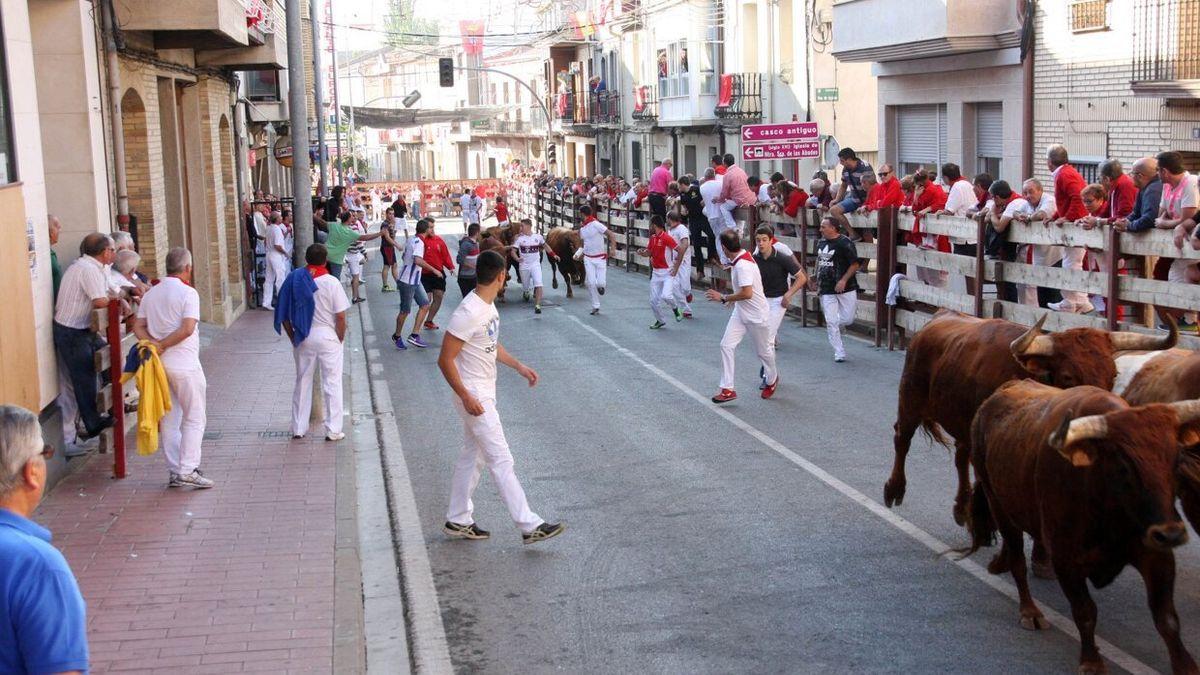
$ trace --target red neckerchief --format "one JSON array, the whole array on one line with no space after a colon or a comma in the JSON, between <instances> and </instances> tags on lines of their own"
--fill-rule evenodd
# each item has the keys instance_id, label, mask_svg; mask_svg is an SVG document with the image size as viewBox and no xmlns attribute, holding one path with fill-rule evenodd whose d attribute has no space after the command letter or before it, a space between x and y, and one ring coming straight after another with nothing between
<instances>
[{"instance_id":1,"label":"red neckerchief","mask_svg":"<svg viewBox=\"0 0 1200 675\"><path fill-rule=\"evenodd\" d=\"M583 225L587 225L591 222L599 220L594 216L588 216L585 220L583 224Z\"/></svg>"},{"instance_id":2,"label":"red neckerchief","mask_svg":"<svg viewBox=\"0 0 1200 675\"><path fill-rule=\"evenodd\" d=\"M325 266L321 266L307 265L306 268L314 279L329 273Z\"/></svg>"},{"instance_id":3,"label":"red neckerchief","mask_svg":"<svg viewBox=\"0 0 1200 675\"><path fill-rule=\"evenodd\" d=\"M754 262L751 254L747 251L743 250L741 254L734 260L731 266L742 260L746 260L752 262Z\"/></svg>"}]
</instances>

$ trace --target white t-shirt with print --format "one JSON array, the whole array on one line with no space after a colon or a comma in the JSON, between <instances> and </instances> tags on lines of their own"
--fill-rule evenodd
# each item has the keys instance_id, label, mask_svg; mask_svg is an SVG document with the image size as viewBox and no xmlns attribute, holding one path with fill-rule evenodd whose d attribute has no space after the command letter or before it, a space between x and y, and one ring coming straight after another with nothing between
<instances>
[{"instance_id":1,"label":"white t-shirt with print","mask_svg":"<svg viewBox=\"0 0 1200 675\"><path fill-rule=\"evenodd\" d=\"M585 256L597 256L607 254L607 239L606 235L608 228L602 223L597 220L593 220L579 229Z\"/></svg>"},{"instance_id":2,"label":"white t-shirt with print","mask_svg":"<svg viewBox=\"0 0 1200 675\"><path fill-rule=\"evenodd\" d=\"M689 245L684 255L684 259L680 266L681 269L685 269L691 266L692 262L692 247L690 244L690 232L687 226L681 223L672 228L669 232L670 236L676 241L678 246L685 239L689 239ZM668 258L669 264L674 265L678 253L676 249L673 249L668 252Z\"/></svg>"},{"instance_id":3,"label":"white t-shirt with print","mask_svg":"<svg viewBox=\"0 0 1200 675\"><path fill-rule=\"evenodd\" d=\"M445 330L450 334L464 341L463 347L454 360L464 386L479 399L495 399L496 365L499 335L499 315L494 305L483 300L472 291L463 300L453 313Z\"/></svg>"},{"instance_id":4,"label":"white t-shirt with print","mask_svg":"<svg viewBox=\"0 0 1200 675\"><path fill-rule=\"evenodd\" d=\"M519 235L514 241L514 246L518 249L520 263L519 266L526 269L539 266L540 264L540 252L545 242L545 238L540 234L536 233L532 233L528 235Z\"/></svg>"},{"instance_id":5,"label":"white t-shirt with print","mask_svg":"<svg viewBox=\"0 0 1200 675\"><path fill-rule=\"evenodd\" d=\"M318 289L314 294L314 308L309 338L315 335L336 337L336 329L335 318L336 314L347 311L351 305L342 285L338 279L329 274L325 274L313 279Z\"/></svg>"},{"instance_id":6,"label":"white t-shirt with print","mask_svg":"<svg viewBox=\"0 0 1200 675\"><path fill-rule=\"evenodd\" d=\"M199 299L197 291L176 277L166 277L145 293L138 310L138 318L146 320L147 329L152 338L161 341L181 327L184 319L200 320ZM169 370L200 370L199 347L199 327L192 334L179 343L165 350L159 357L163 366Z\"/></svg>"},{"instance_id":7,"label":"white t-shirt with print","mask_svg":"<svg viewBox=\"0 0 1200 675\"><path fill-rule=\"evenodd\" d=\"M411 285L415 285L420 283L423 269L414 262L417 257L424 259L425 246L420 236L411 236L406 241L402 256L402 268L398 278L399 282Z\"/></svg>"},{"instance_id":8,"label":"white t-shirt with print","mask_svg":"<svg viewBox=\"0 0 1200 675\"><path fill-rule=\"evenodd\" d=\"M1178 219L1183 209L1197 207L1200 203L1200 188L1198 190L1197 177L1186 171L1180 180L1178 186L1172 187L1164 181L1162 185L1162 194L1160 205L1166 218Z\"/></svg>"},{"instance_id":9,"label":"white t-shirt with print","mask_svg":"<svg viewBox=\"0 0 1200 675\"><path fill-rule=\"evenodd\" d=\"M753 290L751 299L736 301L734 311L744 323L766 323L769 315L769 307L763 289L760 271L757 264L750 255L739 255L730 271L732 287L735 293L740 291L744 286L752 286Z\"/></svg>"}]
</instances>

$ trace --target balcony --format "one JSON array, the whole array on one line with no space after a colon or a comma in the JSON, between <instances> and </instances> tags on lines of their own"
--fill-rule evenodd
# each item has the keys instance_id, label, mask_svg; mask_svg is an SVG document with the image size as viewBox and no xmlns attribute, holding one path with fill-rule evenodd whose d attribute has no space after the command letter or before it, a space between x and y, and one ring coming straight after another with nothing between
<instances>
[{"instance_id":1,"label":"balcony","mask_svg":"<svg viewBox=\"0 0 1200 675\"><path fill-rule=\"evenodd\" d=\"M243 47L251 44L247 12L248 0L189 0L185 2L165 2L161 0L123 0L115 4L118 22L123 30L154 32L155 49L214 49Z\"/></svg>"},{"instance_id":2,"label":"balcony","mask_svg":"<svg viewBox=\"0 0 1200 675\"><path fill-rule=\"evenodd\" d=\"M590 93L590 119L593 124L604 125L617 125L621 124L620 95L615 91L602 91Z\"/></svg>"},{"instance_id":3,"label":"balcony","mask_svg":"<svg viewBox=\"0 0 1200 675\"><path fill-rule=\"evenodd\" d=\"M718 119L745 120L762 119L762 77L760 73L723 74L720 79L717 104L714 109L714 113Z\"/></svg>"},{"instance_id":4,"label":"balcony","mask_svg":"<svg viewBox=\"0 0 1200 675\"><path fill-rule=\"evenodd\" d=\"M541 129L536 128L531 122L524 120L489 119L474 120L470 121L470 128L473 134L495 135L534 136L544 134L544 124Z\"/></svg>"},{"instance_id":5,"label":"balcony","mask_svg":"<svg viewBox=\"0 0 1200 675\"><path fill-rule=\"evenodd\" d=\"M635 88L633 95L633 108L631 112L631 116L634 120L641 121L654 121L658 119L658 100L655 87L651 85L643 85Z\"/></svg>"},{"instance_id":6,"label":"balcony","mask_svg":"<svg viewBox=\"0 0 1200 675\"><path fill-rule=\"evenodd\" d=\"M248 46L196 51L196 65L212 67L221 67L246 71L286 69L287 63L285 8L279 0L244 0L248 40Z\"/></svg>"},{"instance_id":7,"label":"balcony","mask_svg":"<svg viewBox=\"0 0 1200 675\"><path fill-rule=\"evenodd\" d=\"M1013 3L1000 0L910 0L903 2L892 0L843 0L833 5L833 55L843 62L882 62L949 56L1020 46L1020 27Z\"/></svg>"},{"instance_id":8,"label":"balcony","mask_svg":"<svg viewBox=\"0 0 1200 675\"><path fill-rule=\"evenodd\" d=\"M1132 89L1140 95L1186 98L1200 98L1200 0L1137 0L1134 10L1134 27L1135 39L1132 78Z\"/></svg>"}]
</instances>

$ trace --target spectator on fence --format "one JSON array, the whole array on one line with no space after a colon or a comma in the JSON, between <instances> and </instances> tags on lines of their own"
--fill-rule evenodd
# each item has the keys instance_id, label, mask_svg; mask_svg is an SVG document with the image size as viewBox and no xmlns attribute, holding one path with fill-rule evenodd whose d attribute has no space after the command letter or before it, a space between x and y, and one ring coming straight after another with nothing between
<instances>
[{"instance_id":1,"label":"spectator on fence","mask_svg":"<svg viewBox=\"0 0 1200 675\"><path fill-rule=\"evenodd\" d=\"M780 192L779 200L782 205L782 213L788 217L795 218L799 216L800 212L805 206L809 198L808 194L802 189L794 184L786 180L781 182L777 185Z\"/></svg>"},{"instance_id":2,"label":"spectator on fence","mask_svg":"<svg viewBox=\"0 0 1200 675\"><path fill-rule=\"evenodd\" d=\"M1057 209L1053 195L1045 191L1040 181L1030 178L1022 184L1022 196L1026 203L1016 211L1014 221L1025 223L1039 223L1047 224L1053 219ZM1062 246L1035 244L1023 244L1018 247L1017 260L1036 267L1057 265L1063 259ZM1020 289L1019 303L1031 306L1047 305L1051 297L1058 292L1052 289L1042 289L1033 285L1022 285Z\"/></svg>"},{"instance_id":3,"label":"spectator on fence","mask_svg":"<svg viewBox=\"0 0 1200 675\"><path fill-rule=\"evenodd\" d=\"M709 230L712 234L712 248L716 251L709 250L707 259L710 262L718 262L724 266L728 262L723 250L719 243L720 234L725 231L726 223L718 203L725 177L710 168L705 171L705 179L700 186L700 191L704 206L703 212L710 226Z\"/></svg>"},{"instance_id":4,"label":"spectator on fence","mask_svg":"<svg viewBox=\"0 0 1200 675\"><path fill-rule=\"evenodd\" d=\"M763 182L758 175L748 177L748 187L755 193L756 199L756 206L763 206L771 203L770 188L770 184Z\"/></svg>"},{"instance_id":5,"label":"spectator on fence","mask_svg":"<svg viewBox=\"0 0 1200 675\"><path fill-rule=\"evenodd\" d=\"M945 215L967 217L978 202L973 185L962 176L960 168L954 163L944 163L941 168L941 173L944 183L948 188L946 204L938 211L939 215ZM951 241L953 254L975 257L977 245L976 236L968 237L952 237ZM974 279L970 277L965 277L967 294L974 294Z\"/></svg>"},{"instance_id":6,"label":"spectator on fence","mask_svg":"<svg viewBox=\"0 0 1200 675\"><path fill-rule=\"evenodd\" d=\"M985 225L984 253L987 259L1013 263L1017 256L1017 245L1008 242L1008 228L1020 213L1028 207L1028 202L1014 192L1005 180L990 181L988 191L990 198L976 217L982 218ZM1002 282L999 289L999 299L1017 303L1019 296L1017 285L1010 282Z\"/></svg>"},{"instance_id":7,"label":"spectator on fence","mask_svg":"<svg viewBox=\"0 0 1200 675\"><path fill-rule=\"evenodd\" d=\"M94 360L94 354L103 341L91 331L93 310L107 307L112 297L104 268L115 259L115 249L109 236L102 233L90 233L81 242L81 254L64 273L54 315L53 336L61 367L65 367L70 379L71 391L60 392L60 405L63 409L64 429L68 423L73 427L76 412L84 425L84 441L96 436L113 424L112 416L101 414L97 407L97 377Z\"/></svg>"},{"instance_id":8,"label":"spectator on fence","mask_svg":"<svg viewBox=\"0 0 1200 675\"><path fill-rule=\"evenodd\" d=\"M991 199L991 195L989 191L991 183L995 180L989 173L981 173L976 175L972 182L973 189L976 200L975 206L968 210L968 215L975 213L982 212Z\"/></svg>"},{"instance_id":9,"label":"spectator on fence","mask_svg":"<svg viewBox=\"0 0 1200 675\"><path fill-rule=\"evenodd\" d=\"M1173 231L1175 246L1182 249L1196 224L1197 207L1200 202L1200 190L1198 190L1196 177L1184 169L1182 156L1179 152L1170 151L1159 153L1156 157L1159 175L1162 181L1162 193L1156 227ZM1187 283L1189 268L1195 265L1185 259L1173 259L1162 257L1156 264L1153 275L1155 279L1178 283ZM1196 331L1196 313L1171 308L1157 307L1160 313L1169 315L1176 319L1182 330Z\"/></svg>"},{"instance_id":10,"label":"spectator on fence","mask_svg":"<svg viewBox=\"0 0 1200 675\"><path fill-rule=\"evenodd\" d=\"M726 171L722 181L721 192L715 202L724 221L724 230L734 230L741 237L741 232L734 215L734 210L738 207L754 207L758 195L749 187L749 178L744 169L737 165L733 154L728 153L724 155Z\"/></svg>"},{"instance_id":11,"label":"spectator on fence","mask_svg":"<svg viewBox=\"0 0 1200 675\"><path fill-rule=\"evenodd\" d=\"M1097 183L1088 185L1081 191L1081 198L1089 215L1076 222L1082 229L1090 230L1108 223L1111 206L1107 199L1108 193L1103 185ZM1084 269L1104 273L1108 273L1108 262L1103 250L1089 249ZM1090 301L1096 309L1097 313L1103 316L1107 311L1105 295L1101 294L1091 294Z\"/></svg>"},{"instance_id":12,"label":"spectator on fence","mask_svg":"<svg viewBox=\"0 0 1200 675\"><path fill-rule=\"evenodd\" d=\"M1070 164L1067 150L1064 146L1055 144L1047 149L1047 165L1054 179L1055 216L1052 222L1060 227L1079 220L1089 215L1082 201L1082 193L1086 183L1075 168ZM1095 309L1085 292L1069 290L1062 293L1063 298L1060 302L1047 304L1051 310L1078 313L1089 313ZM1063 269L1083 270L1086 253L1086 247L1064 247Z\"/></svg>"},{"instance_id":13,"label":"spectator on fence","mask_svg":"<svg viewBox=\"0 0 1200 675\"><path fill-rule=\"evenodd\" d=\"M689 176L685 176L678 179L681 191L681 202L687 225L693 255L690 256L698 275L702 277L706 258L705 251L712 256L715 238L705 213L705 204L700 184Z\"/></svg>"},{"instance_id":14,"label":"spectator on fence","mask_svg":"<svg viewBox=\"0 0 1200 675\"><path fill-rule=\"evenodd\" d=\"M821 178L813 178L810 182L808 207L824 211L829 208L833 198L833 194L829 189L829 183L825 180Z\"/></svg>"},{"instance_id":15,"label":"spectator on fence","mask_svg":"<svg viewBox=\"0 0 1200 675\"><path fill-rule=\"evenodd\" d=\"M672 168L674 164L670 158L666 158L652 171L648 188L649 193L648 198L651 213L657 215L665 221L667 209L666 202L669 183L673 180Z\"/></svg>"},{"instance_id":16,"label":"spectator on fence","mask_svg":"<svg viewBox=\"0 0 1200 675\"><path fill-rule=\"evenodd\" d=\"M212 488L215 483L198 471L201 464L201 447L206 421L206 380L199 357L199 295L191 285L193 277L192 256L186 248L178 247L170 250L166 257L166 271L168 276L146 294L139 308L134 331L139 340L150 341L157 351L166 374L171 398L171 407L161 422L160 441L169 470L168 487Z\"/></svg>"},{"instance_id":17,"label":"spectator on fence","mask_svg":"<svg viewBox=\"0 0 1200 675\"><path fill-rule=\"evenodd\" d=\"M1117 159L1109 159L1099 166L1100 182L1106 193L1107 209L1104 215L1106 223L1110 223L1118 219L1128 218L1136 206L1138 188L1133 179L1125 174L1122 164Z\"/></svg>"},{"instance_id":18,"label":"spectator on fence","mask_svg":"<svg viewBox=\"0 0 1200 675\"><path fill-rule=\"evenodd\" d=\"M45 492L48 474L47 463L55 451L43 439L37 415L18 406L4 405L0 407L0 611L0 673L84 673L89 667L85 604L75 577L61 552L51 545L51 533L30 519Z\"/></svg>"},{"instance_id":19,"label":"spectator on fence","mask_svg":"<svg viewBox=\"0 0 1200 675\"><path fill-rule=\"evenodd\" d=\"M726 167L723 155L713 155L710 161L710 166L717 176L724 176L726 172Z\"/></svg>"},{"instance_id":20,"label":"spectator on fence","mask_svg":"<svg viewBox=\"0 0 1200 675\"><path fill-rule=\"evenodd\" d=\"M839 223L844 232L854 234L854 238L861 238L861 234L851 228L845 214L854 212L865 202L868 190L863 184L863 176L875 173L870 165L858 158L854 150L848 147L838 151L838 161L842 168L842 178L829 210L829 214Z\"/></svg>"},{"instance_id":21,"label":"spectator on fence","mask_svg":"<svg viewBox=\"0 0 1200 675\"><path fill-rule=\"evenodd\" d=\"M865 212L876 211L892 207L900 207L904 201L904 194L901 188L900 181L895 175L892 165L886 163L881 165L878 171L878 180L869 191L867 199L861 210Z\"/></svg>"},{"instance_id":22,"label":"spectator on fence","mask_svg":"<svg viewBox=\"0 0 1200 675\"><path fill-rule=\"evenodd\" d=\"M939 212L944 209L948 196L941 186L934 182L925 170L921 169L913 174L913 199L911 209L914 215L914 228L910 235L909 241L921 249L948 253L952 251L949 238L943 235L925 234L921 229L922 219L932 213ZM948 281L948 271L917 266L917 278L925 284L944 289Z\"/></svg>"},{"instance_id":23,"label":"spectator on fence","mask_svg":"<svg viewBox=\"0 0 1200 675\"><path fill-rule=\"evenodd\" d=\"M1144 157L1134 162L1129 176L1137 191L1132 212L1127 217L1117 217L1113 222L1114 228L1120 231L1137 232L1154 229L1161 199L1162 183L1158 175L1158 167L1156 157Z\"/></svg>"}]
</instances>

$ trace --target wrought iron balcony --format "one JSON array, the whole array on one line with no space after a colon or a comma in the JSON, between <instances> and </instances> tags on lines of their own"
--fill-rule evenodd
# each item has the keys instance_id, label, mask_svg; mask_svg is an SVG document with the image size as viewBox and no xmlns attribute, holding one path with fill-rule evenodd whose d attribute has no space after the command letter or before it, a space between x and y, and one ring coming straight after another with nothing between
<instances>
[{"instance_id":1,"label":"wrought iron balcony","mask_svg":"<svg viewBox=\"0 0 1200 675\"><path fill-rule=\"evenodd\" d=\"M762 115L762 77L760 73L736 73L722 75L719 80L718 101L714 109L715 116L722 119L759 119Z\"/></svg>"},{"instance_id":2,"label":"wrought iron balcony","mask_svg":"<svg viewBox=\"0 0 1200 675\"><path fill-rule=\"evenodd\" d=\"M632 118L636 120L656 120L658 117L658 100L655 87L651 85L644 85L635 87L633 95L633 108L631 112Z\"/></svg>"},{"instance_id":3,"label":"wrought iron balcony","mask_svg":"<svg viewBox=\"0 0 1200 675\"><path fill-rule=\"evenodd\" d=\"M1134 16L1135 46L1132 75L1132 85L1135 92L1146 95L1200 98L1200 0L1136 0Z\"/></svg>"},{"instance_id":4,"label":"wrought iron balcony","mask_svg":"<svg viewBox=\"0 0 1200 675\"><path fill-rule=\"evenodd\" d=\"M593 124L613 125L621 123L620 102L620 95L613 91L603 91L590 93L590 119Z\"/></svg>"}]
</instances>

